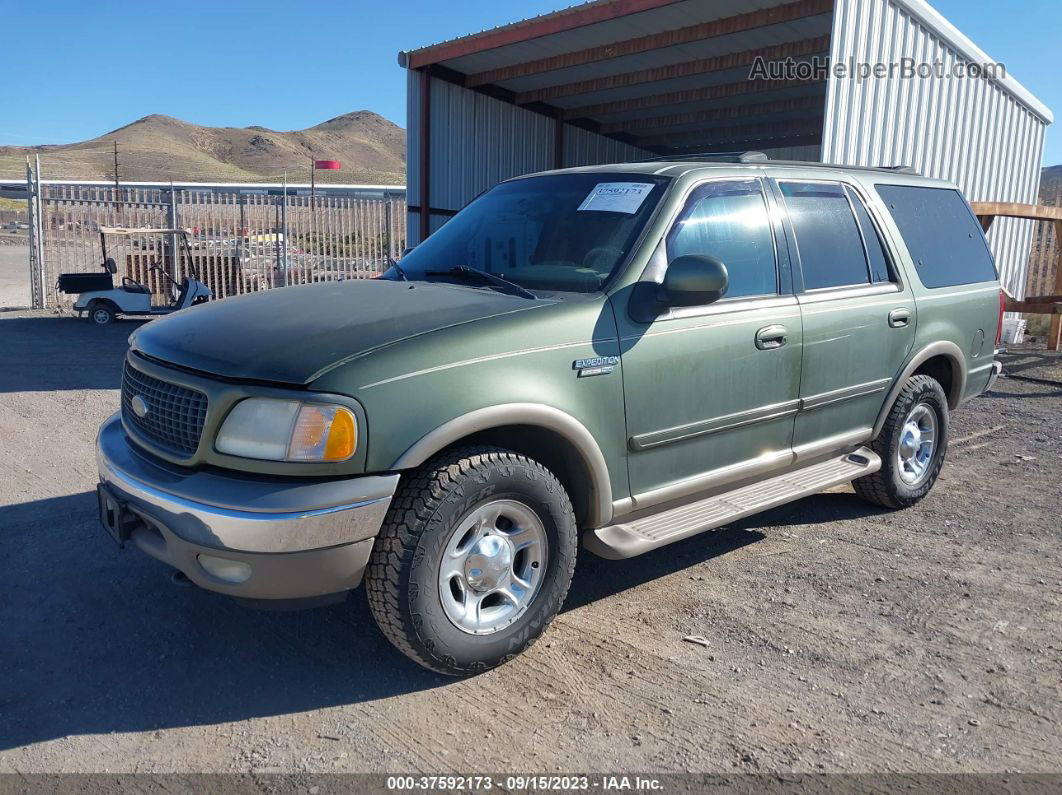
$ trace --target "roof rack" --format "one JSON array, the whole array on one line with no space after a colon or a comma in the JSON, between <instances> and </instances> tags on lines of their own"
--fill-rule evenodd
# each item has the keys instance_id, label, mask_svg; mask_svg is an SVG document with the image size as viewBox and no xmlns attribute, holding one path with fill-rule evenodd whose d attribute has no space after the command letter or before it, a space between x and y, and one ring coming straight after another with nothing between
<instances>
[{"instance_id":1,"label":"roof rack","mask_svg":"<svg viewBox=\"0 0 1062 795\"><path fill-rule=\"evenodd\" d=\"M762 151L746 151L741 152L699 153L680 154L660 156L636 162L677 162L700 161L722 163L755 164L764 164L768 163L772 165L813 167L871 171L883 171L921 176L919 171L909 165L875 166L859 166L795 160L772 160Z\"/></svg>"},{"instance_id":2,"label":"roof rack","mask_svg":"<svg viewBox=\"0 0 1062 795\"><path fill-rule=\"evenodd\" d=\"M823 163L811 161L787 160L770 160L770 165L801 166L866 171L900 173L918 176L923 176L915 168L905 165L881 166L864 166L830 163Z\"/></svg>"},{"instance_id":3,"label":"roof rack","mask_svg":"<svg viewBox=\"0 0 1062 795\"><path fill-rule=\"evenodd\" d=\"M769 158L765 153L758 151L738 152L692 153L687 154L665 155L647 159L639 162L650 162L681 161L700 160L725 163L759 163L768 162Z\"/></svg>"}]
</instances>

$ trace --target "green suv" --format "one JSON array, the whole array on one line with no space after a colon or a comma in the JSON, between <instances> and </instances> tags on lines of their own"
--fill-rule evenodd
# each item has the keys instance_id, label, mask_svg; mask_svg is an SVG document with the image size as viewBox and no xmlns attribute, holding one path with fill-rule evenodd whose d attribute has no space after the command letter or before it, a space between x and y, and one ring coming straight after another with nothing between
<instances>
[{"instance_id":1,"label":"green suv","mask_svg":"<svg viewBox=\"0 0 1062 795\"><path fill-rule=\"evenodd\" d=\"M530 646L560 609L575 571L578 543L604 558L626 559L846 481L870 502L895 509L913 505L932 488L946 455L950 411L991 386L1000 369L994 357L1001 317L1001 293L992 257L976 218L956 186L898 169L864 169L781 162L748 153L730 158L697 158L569 169L511 179L484 193L379 278L278 289L196 307L141 327L132 335L123 377L121 410L103 424L98 439L100 517L113 536L176 568L202 588L245 599L318 603L342 597L364 580L371 610L384 634L405 654L435 671L459 675L494 667Z\"/></svg>"}]
</instances>

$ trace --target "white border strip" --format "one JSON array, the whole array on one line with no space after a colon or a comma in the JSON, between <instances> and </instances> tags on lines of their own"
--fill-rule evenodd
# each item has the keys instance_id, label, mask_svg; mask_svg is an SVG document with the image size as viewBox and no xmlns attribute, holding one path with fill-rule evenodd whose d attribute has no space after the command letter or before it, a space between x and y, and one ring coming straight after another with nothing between
<instances>
[{"instance_id":1,"label":"white border strip","mask_svg":"<svg viewBox=\"0 0 1062 795\"><path fill-rule=\"evenodd\" d=\"M981 64L996 62L935 9L923 0L889 0L904 9L971 62ZM1054 123L1054 116L1051 110L1020 83L1009 72L1001 79L992 79L1048 124Z\"/></svg>"}]
</instances>

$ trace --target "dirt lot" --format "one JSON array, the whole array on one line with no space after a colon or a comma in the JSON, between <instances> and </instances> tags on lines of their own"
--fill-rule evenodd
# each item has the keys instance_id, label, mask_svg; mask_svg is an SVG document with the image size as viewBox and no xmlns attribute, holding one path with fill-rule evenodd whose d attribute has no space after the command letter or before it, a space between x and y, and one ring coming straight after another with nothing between
<instances>
[{"instance_id":1,"label":"dirt lot","mask_svg":"<svg viewBox=\"0 0 1062 795\"><path fill-rule=\"evenodd\" d=\"M344 605L300 613L252 612L216 595L171 584L166 568L134 550L118 551L95 522L93 438L97 425L115 408L122 353L131 322L104 329L40 314L0 313L0 557L0 771L572 771L1060 771L1062 716L1062 386L1009 379L955 415L950 455L937 489L915 509L887 513L860 503L847 488L800 502L626 563L582 558L566 608L540 643L510 665L473 679L454 681L423 672L377 635L360 591ZM1030 355L1012 359L1015 373L1062 381L1062 358ZM708 648L682 641L692 633L709 639Z\"/></svg>"},{"instance_id":2,"label":"dirt lot","mask_svg":"<svg viewBox=\"0 0 1062 795\"><path fill-rule=\"evenodd\" d=\"M16 237L8 235L0 235L0 309L17 307L26 308L31 305L29 280L29 248Z\"/></svg>"}]
</instances>

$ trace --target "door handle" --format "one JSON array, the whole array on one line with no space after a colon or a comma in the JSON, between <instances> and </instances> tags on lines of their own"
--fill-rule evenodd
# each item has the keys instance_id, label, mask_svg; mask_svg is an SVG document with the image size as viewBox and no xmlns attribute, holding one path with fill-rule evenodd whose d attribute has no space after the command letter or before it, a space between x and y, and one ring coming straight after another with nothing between
<instances>
[{"instance_id":1,"label":"door handle","mask_svg":"<svg viewBox=\"0 0 1062 795\"><path fill-rule=\"evenodd\" d=\"M788 342L786 326L775 324L760 328L756 333L755 338L755 344L758 349L763 350L770 350L780 348Z\"/></svg>"},{"instance_id":2,"label":"door handle","mask_svg":"<svg viewBox=\"0 0 1062 795\"><path fill-rule=\"evenodd\" d=\"M910 310L906 308L896 308L889 312L888 319L888 325L893 328L899 328L906 327L909 323L911 316Z\"/></svg>"}]
</instances>

